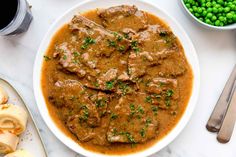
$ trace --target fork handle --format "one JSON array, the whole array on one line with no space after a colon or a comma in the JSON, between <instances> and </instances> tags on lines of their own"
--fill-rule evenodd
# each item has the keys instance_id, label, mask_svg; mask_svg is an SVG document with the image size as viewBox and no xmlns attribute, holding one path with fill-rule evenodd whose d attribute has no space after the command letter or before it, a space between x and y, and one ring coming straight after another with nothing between
<instances>
[{"instance_id":1,"label":"fork handle","mask_svg":"<svg viewBox=\"0 0 236 157\"><path fill-rule=\"evenodd\" d=\"M219 132L217 136L217 140L221 143L225 143L229 142L230 139L232 135L235 123L236 117L236 88L235 87L233 93L232 98L232 100L231 98L230 103L226 114L221 127Z\"/></svg>"}]
</instances>

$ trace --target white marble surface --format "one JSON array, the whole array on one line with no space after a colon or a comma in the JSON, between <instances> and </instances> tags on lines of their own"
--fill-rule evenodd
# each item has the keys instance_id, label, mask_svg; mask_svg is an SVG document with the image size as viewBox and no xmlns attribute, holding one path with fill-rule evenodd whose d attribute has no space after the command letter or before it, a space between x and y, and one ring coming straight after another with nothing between
<instances>
[{"instance_id":1,"label":"white marble surface","mask_svg":"<svg viewBox=\"0 0 236 157\"><path fill-rule=\"evenodd\" d=\"M182 25L194 43L199 59L201 71L201 87L199 100L194 113L190 121L187 126L179 136L168 146L151 157L213 157L236 157L236 128L231 141L227 144L219 144L216 140L216 136L206 131L205 125L212 110L236 61L236 32L231 31L223 32L207 30L193 23L185 14L180 5L179 0L147 0L163 8L169 12L169 14L176 18ZM82 0L28 0L33 7L32 8L34 19L27 33L12 37L0 37L0 77L4 78L14 85L22 95L32 111L44 140L49 156L50 157L79 157L74 152L70 150L55 138L55 137L48 129L40 116L35 103L32 86L32 82L33 64L37 49L44 35L51 24L65 11Z\"/></svg>"}]
</instances>

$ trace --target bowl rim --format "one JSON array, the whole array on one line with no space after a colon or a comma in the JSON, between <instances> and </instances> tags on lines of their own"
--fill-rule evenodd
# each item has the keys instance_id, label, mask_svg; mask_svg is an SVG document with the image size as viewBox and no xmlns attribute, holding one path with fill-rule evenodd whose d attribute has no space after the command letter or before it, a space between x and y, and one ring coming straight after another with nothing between
<instances>
[{"instance_id":1,"label":"bowl rim","mask_svg":"<svg viewBox=\"0 0 236 157\"><path fill-rule=\"evenodd\" d=\"M236 23L230 24L231 25L221 26L214 26L206 23L200 20L192 14L186 6L184 2L184 0L181 0L182 7L183 7L186 12L187 12L190 17L199 24L205 27L206 28L208 28L218 30L223 30L221 31L226 30L236 30Z\"/></svg>"},{"instance_id":2,"label":"bowl rim","mask_svg":"<svg viewBox=\"0 0 236 157\"><path fill-rule=\"evenodd\" d=\"M42 117L44 121L52 133L63 143L68 147L76 152L86 156L101 157L119 156L132 157L139 157L148 156L153 154L159 151L173 141L177 137L187 124L190 119L196 105L198 98L200 87L200 71L198 59L195 49L190 39L187 34L177 21L162 9L151 2L148 2L144 0L132 0L128 1L124 0L117 1L115 0L99 2L101 3L105 3L106 7L122 4L131 4L138 5L139 9L143 5L149 9L147 11L151 10L160 13L168 19L159 18L163 20L167 23L171 22L173 26L174 24L176 29L175 31L171 28L174 33L181 33L181 39L187 42L183 46L187 60L192 68L193 73L194 77L192 90L192 94L189 101L185 111L179 121L173 129L164 137L150 147L138 152L130 154L118 155L108 155L102 154L88 150L84 148L78 144L59 129L50 115L44 98L42 93L41 82L41 70L43 61L43 57L47 49L52 37L58 29L62 26L61 22L71 14L76 12L83 7L87 7L92 4L97 2L99 0L87 0L77 4L73 7L69 9L52 24L45 35L38 49L36 57L34 64L33 81L34 94L35 96L37 106ZM189 50L187 54L185 48ZM180 36L177 36L181 42ZM152 13L155 15L155 13L151 12Z\"/></svg>"}]
</instances>

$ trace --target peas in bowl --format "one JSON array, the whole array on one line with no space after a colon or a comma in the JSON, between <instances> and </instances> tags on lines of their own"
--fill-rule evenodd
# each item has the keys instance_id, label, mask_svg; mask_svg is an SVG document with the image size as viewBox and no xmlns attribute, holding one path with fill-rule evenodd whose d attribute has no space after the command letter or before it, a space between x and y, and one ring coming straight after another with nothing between
<instances>
[{"instance_id":1,"label":"peas in bowl","mask_svg":"<svg viewBox=\"0 0 236 157\"><path fill-rule=\"evenodd\" d=\"M236 0L182 0L182 3L187 12L197 21L203 25L207 27L218 29L236 29Z\"/></svg>"}]
</instances>

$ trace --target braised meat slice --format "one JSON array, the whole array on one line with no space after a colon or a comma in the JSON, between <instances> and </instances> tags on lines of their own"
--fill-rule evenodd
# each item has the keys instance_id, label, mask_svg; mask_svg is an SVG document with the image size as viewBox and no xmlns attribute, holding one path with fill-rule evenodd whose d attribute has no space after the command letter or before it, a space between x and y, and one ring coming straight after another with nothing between
<instances>
[{"instance_id":1,"label":"braised meat slice","mask_svg":"<svg viewBox=\"0 0 236 157\"><path fill-rule=\"evenodd\" d=\"M135 92L136 93L128 94L120 98L118 103L111 112L111 118L107 134L107 140L112 143L142 143L149 140L153 138L157 135L158 128L158 124L157 117L155 113L156 112L152 110L152 105L151 105L147 102L145 100L147 96L145 93Z\"/></svg>"},{"instance_id":2,"label":"braised meat slice","mask_svg":"<svg viewBox=\"0 0 236 157\"><path fill-rule=\"evenodd\" d=\"M111 99L111 95L105 93L100 91L98 91L98 92L90 97L90 100L94 103L96 107L100 117L106 116L105 115L107 112L108 105Z\"/></svg>"},{"instance_id":3,"label":"braised meat slice","mask_svg":"<svg viewBox=\"0 0 236 157\"><path fill-rule=\"evenodd\" d=\"M100 126L98 127L90 127L86 122L85 124L83 117L81 120L81 115L79 114L75 114L73 115L67 119L66 124L66 125L71 132L77 137L80 142L88 142L88 141L96 145L106 146L110 144L107 140L106 137L106 133L109 122L109 119L107 118L103 118L100 123ZM86 114L86 110L83 109L83 113L85 111Z\"/></svg>"},{"instance_id":4,"label":"braised meat slice","mask_svg":"<svg viewBox=\"0 0 236 157\"><path fill-rule=\"evenodd\" d=\"M111 32L111 31L105 29L101 26L80 15L76 15L69 24L69 28L74 37L72 42L65 42L55 46L54 58L58 59L61 66L68 71L77 74L81 79L87 75L96 76L104 67L104 59L110 62L114 62L117 58L118 54L123 55L129 47L130 44L128 40L124 38L120 38L121 36L120 34ZM116 57L112 56L113 53ZM102 57L103 61L100 60Z\"/></svg>"},{"instance_id":5,"label":"braised meat slice","mask_svg":"<svg viewBox=\"0 0 236 157\"><path fill-rule=\"evenodd\" d=\"M187 70L186 65L187 63L184 54L180 53L174 53L171 55L165 60L163 62L160 66L157 67L157 70L160 71L159 74L160 76L165 77L175 77L183 75Z\"/></svg>"},{"instance_id":6,"label":"braised meat slice","mask_svg":"<svg viewBox=\"0 0 236 157\"><path fill-rule=\"evenodd\" d=\"M100 119L98 113L98 112L95 106L89 98L89 96L86 92L84 88L79 81L75 80L60 80L55 83L54 89L50 94L49 99L55 106L60 108L65 107L69 109L73 112L77 114L81 114L81 118L85 118L89 126L95 126L99 125ZM88 115L83 115L83 113L88 113Z\"/></svg>"},{"instance_id":7,"label":"braised meat slice","mask_svg":"<svg viewBox=\"0 0 236 157\"><path fill-rule=\"evenodd\" d=\"M91 81L86 82L85 85L86 87L94 89L98 89L104 91L113 91L115 90L115 86L117 77L118 70L116 68L112 68L110 69L106 72L102 74L97 78L96 78L94 83L91 83Z\"/></svg>"},{"instance_id":8,"label":"braised meat slice","mask_svg":"<svg viewBox=\"0 0 236 157\"><path fill-rule=\"evenodd\" d=\"M153 67L158 71L160 75L168 77L182 75L186 70L186 60L182 52L183 50L180 46L179 48L176 38L173 33L169 31L169 30L157 25L148 25L148 28L139 32L139 33L132 36L131 47L132 50L129 56L128 61L128 69L131 80L135 81L140 77L146 74L153 73L146 70L149 68Z\"/></svg>"},{"instance_id":9,"label":"braised meat slice","mask_svg":"<svg viewBox=\"0 0 236 157\"><path fill-rule=\"evenodd\" d=\"M165 109L169 109L170 107L174 108L177 104L177 100L179 99L179 92L178 83L176 79L164 78L154 78L153 80L148 83L146 87L146 91L150 94L149 96L149 100L148 100L151 104L159 106L158 107L158 108Z\"/></svg>"},{"instance_id":10,"label":"braised meat slice","mask_svg":"<svg viewBox=\"0 0 236 157\"><path fill-rule=\"evenodd\" d=\"M65 69L70 72L73 73L74 73L79 77L81 78L85 76L87 72L86 71L86 67L83 66L80 61L80 56L81 54L77 52L77 50L71 45L67 42L65 42L61 44L56 46L55 49L55 53L53 54L54 58L58 58L59 62L59 64L63 67L60 69Z\"/></svg>"},{"instance_id":11,"label":"braised meat slice","mask_svg":"<svg viewBox=\"0 0 236 157\"><path fill-rule=\"evenodd\" d=\"M83 86L80 82L76 80L67 79L65 80L59 80L55 82L52 90L50 90L49 97L49 101L53 103L56 107L60 108L62 107L73 108L77 102L82 101L83 97L87 95L84 93L84 89L85 90Z\"/></svg>"},{"instance_id":12,"label":"braised meat slice","mask_svg":"<svg viewBox=\"0 0 236 157\"><path fill-rule=\"evenodd\" d=\"M98 15L102 20L102 22L103 26L111 30L114 28L117 30L122 30L122 28L130 28L136 31L140 30L141 29L145 29L147 24L147 17L145 12L138 10L139 9L135 6L123 5L119 6L111 7L107 9L99 9L97 13L98 13Z\"/></svg>"},{"instance_id":13,"label":"braised meat slice","mask_svg":"<svg viewBox=\"0 0 236 157\"><path fill-rule=\"evenodd\" d=\"M131 52L128 59L128 73L130 77L130 79L134 81L136 79L137 79L142 76L145 75L146 71L148 65L150 65L150 61L154 60L153 59L150 55L150 53L148 52L137 53L135 52Z\"/></svg>"},{"instance_id":14,"label":"braised meat slice","mask_svg":"<svg viewBox=\"0 0 236 157\"><path fill-rule=\"evenodd\" d=\"M60 80L55 83L55 88L50 94L49 102L50 100L56 107L61 108L62 112L58 113L65 122L66 125L73 134L77 137L79 141L83 142L90 141L94 144L99 145L108 145L108 143L105 136L109 121L105 120L107 118L101 119L101 113L105 113L107 109L107 102L109 101L109 97L104 93L99 92L96 96L95 100L89 97L89 95L85 89L80 83L79 81L75 80Z\"/></svg>"},{"instance_id":15,"label":"braised meat slice","mask_svg":"<svg viewBox=\"0 0 236 157\"><path fill-rule=\"evenodd\" d=\"M106 29L92 21L80 15L76 15L78 16L74 16L74 17L69 25L72 32L77 35L78 44L79 43L81 43L80 48L83 50L87 50L93 54L94 54L101 57L103 56L108 57L113 53L118 52L120 51L125 52L129 46L129 41L125 39L120 39L121 35L117 33L112 32Z\"/></svg>"}]
</instances>

